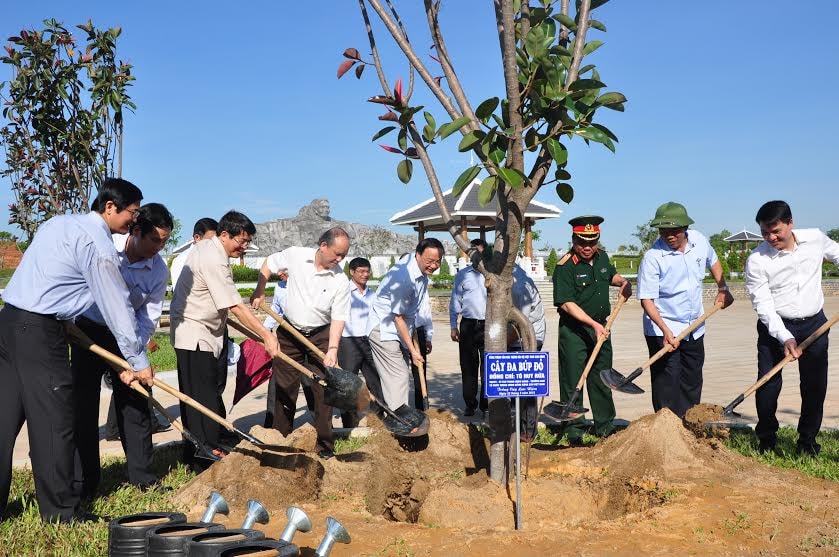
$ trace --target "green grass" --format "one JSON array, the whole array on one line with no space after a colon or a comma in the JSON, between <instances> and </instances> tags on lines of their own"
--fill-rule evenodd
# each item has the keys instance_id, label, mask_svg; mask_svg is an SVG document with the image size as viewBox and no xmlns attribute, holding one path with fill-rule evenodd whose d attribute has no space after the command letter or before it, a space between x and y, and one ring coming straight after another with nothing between
<instances>
[{"instance_id":1,"label":"green grass","mask_svg":"<svg viewBox=\"0 0 839 557\"><path fill-rule=\"evenodd\" d=\"M149 354L150 362L155 370L166 371L177 369L177 361L175 352L170 341L170 337L168 333L154 333L153 338L158 345L158 350ZM230 336L231 340L236 343L240 343L244 338L239 336Z\"/></svg>"},{"instance_id":2,"label":"green grass","mask_svg":"<svg viewBox=\"0 0 839 557\"><path fill-rule=\"evenodd\" d=\"M0 523L0 556L39 555L94 556L107 555L108 523L51 524L41 522L35 497L34 482L31 470L27 468L14 468L9 503L4 521ZM131 486L122 483L127 476L124 458L105 457L102 462L102 480L97 498L90 503L86 510L102 515L117 517L148 511L177 511L171 500L173 491L166 492L158 489L143 492ZM172 444L155 452L153 469L163 485L177 489L195 476L188 469L178 462L182 449L181 444Z\"/></svg>"},{"instance_id":3,"label":"green grass","mask_svg":"<svg viewBox=\"0 0 839 557\"><path fill-rule=\"evenodd\" d=\"M353 453L363 446L367 441L367 437L348 437L346 438L336 438L334 441L334 445L333 450L336 455Z\"/></svg>"},{"instance_id":4,"label":"green grass","mask_svg":"<svg viewBox=\"0 0 839 557\"><path fill-rule=\"evenodd\" d=\"M793 428L783 427L778 432L778 439L775 453L760 454L757 449L759 443L753 431L733 430L727 444L731 448L744 455L754 458L759 461L776 467L798 470L808 475L835 481L839 480L839 431L822 431L817 437L817 441L822 447L820 455L816 458L797 456L795 450L798 433Z\"/></svg>"}]
</instances>

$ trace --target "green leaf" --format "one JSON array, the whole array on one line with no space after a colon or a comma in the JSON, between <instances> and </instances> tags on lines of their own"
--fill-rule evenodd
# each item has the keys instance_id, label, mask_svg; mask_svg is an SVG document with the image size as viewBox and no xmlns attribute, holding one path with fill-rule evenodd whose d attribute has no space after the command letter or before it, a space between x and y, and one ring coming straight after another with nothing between
<instances>
[{"instance_id":1,"label":"green leaf","mask_svg":"<svg viewBox=\"0 0 839 557\"><path fill-rule=\"evenodd\" d=\"M442 125L437 131L437 135L442 139L444 139L465 125L470 122L470 118L466 116L462 116L450 122Z\"/></svg>"},{"instance_id":2,"label":"green leaf","mask_svg":"<svg viewBox=\"0 0 839 557\"><path fill-rule=\"evenodd\" d=\"M627 101L626 97L622 94L618 92L607 92L597 97L596 102L602 105L606 106L625 103Z\"/></svg>"},{"instance_id":3,"label":"green leaf","mask_svg":"<svg viewBox=\"0 0 839 557\"><path fill-rule=\"evenodd\" d=\"M489 159L497 165L500 165L504 161L506 157L506 153L505 149L499 147L495 147L497 148L492 149L487 156Z\"/></svg>"},{"instance_id":4,"label":"green leaf","mask_svg":"<svg viewBox=\"0 0 839 557\"><path fill-rule=\"evenodd\" d=\"M380 138L386 135L392 131L397 128L394 126L389 126L384 128L379 131L372 137L371 141L375 141Z\"/></svg>"},{"instance_id":5,"label":"green leaf","mask_svg":"<svg viewBox=\"0 0 839 557\"><path fill-rule=\"evenodd\" d=\"M497 97L493 97L482 102L477 108L475 112L477 118L485 123L496 109L499 103L499 99Z\"/></svg>"},{"instance_id":6,"label":"green leaf","mask_svg":"<svg viewBox=\"0 0 839 557\"><path fill-rule=\"evenodd\" d=\"M573 199L574 193L573 188L570 184L566 183L561 183L556 186L556 192L559 198L565 203L570 204Z\"/></svg>"},{"instance_id":7,"label":"green leaf","mask_svg":"<svg viewBox=\"0 0 839 557\"><path fill-rule=\"evenodd\" d=\"M397 165L397 173L399 180L406 184L410 182L412 175L412 161L408 159L404 159Z\"/></svg>"},{"instance_id":8,"label":"green leaf","mask_svg":"<svg viewBox=\"0 0 839 557\"><path fill-rule=\"evenodd\" d=\"M520 172L515 169L503 167L499 167L498 170L499 175L505 183L514 188L521 187L526 177Z\"/></svg>"},{"instance_id":9,"label":"green leaf","mask_svg":"<svg viewBox=\"0 0 839 557\"><path fill-rule=\"evenodd\" d=\"M608 137L614 141L618 141L617 137L613 132L603 125L594 123L595 124L592 124L593 127L598 129L605 133L607 137Z\"/></svg>"},{"instance_id":10,"label":"green leaf","mask_svg":"<svg viewBox=\"0 0 839 557\"><path fill-rule=\"evenodd\" d=\"M479 206L486 206L492 199L495 195L497 184L497 176L490 176L482 181L481 185L479 186L478 197Z\"/></svg>"},{"instance_id":11,"label":"green leaf","mask_svg":"<svg viewBox=\"0 0 839 557\"><path fill-rule=\"evenodd\" d=\"M407 133L405 129L403 128L404 129L400 129L398 136L398 144L399 146L403 151L407 149Z\"/></svg>"},{"instance_id":12,"label":"green leaf","mask_svg":"<svg viewBox=\"0 0 839 557\"><path fill-rule=\"evenodd\" d=\"M589 24L590 27L596 29L600 31L605 32L607 31L606 27L603 23L599 21L594 19L590 19Z\"/></svg>"},{"instance_id":13,"label":"green leaf","mask_svg":"<svg viewBox=\"0 0 839 557\"><path fill-rule=\"evenodd\" d=\"M480 130L476 130L468 133L463 137L458 147L458 151L462 152L466 151L470 149L477 143L481 141L485 137L486 133Z\"/></svg>"},{"instance_id":14,"label":"green leaf","mask_svg":"<svg viewBox=\"0 0 839 557\"><path fill-rule=\"evenodd\" d=\"M436 130L436 123L434 118L432 114L426 111L423 114L428 126Z\"/></svg>"},{"instance_id":15,"label":"green leaf","mask_svg":"<svg viewBox=\"0 0 839 557\"><path fill-rule=\"evenodd\" d=\"M463 191L477 176L480 172L480 166L476 165L465 170L457 179L453 187L452 194L456 197L460 195Z\"/></svg>"},{"instance_id":16,"label":"green leaf","mask_svg":"<svg viewBox=\"0 0 839 557\"><path fill-rule=\"evenodd\" d=\"M539 137L538 133L534 127L530 127L526 133L524 139L525 146L530 152L535 151L538 146Z\"/></svg>"},{"instance_id":17,"label":"green leaf","mask_svg":"<svg viewBox=\"0 0 839 557\"><path fill-rule=\"evenodd\" d=\"M549 138L546 143L547 148L552 158L559 167L567 163L568 155L567 149L558 141L552 138Z\"/></svg>"},{"instance_id":18,"label":"green leaf","mask_svg":"<svg viewBox=\"0 0 839 557\"><path fill-rule=\"evenodd\" d=\"M588 55L595 51L603 45L603 41L596 40L586 43L583 52L584 56Z\"/></svg>"},{"instance_id":19,"label":"green leaf","mask_svg":"<svg viewBox=\"0 0 839 557\"><path fill-rule=\"evenodd\" d=\"M435 134L435 128L431 125L426 125L423 129L422 133L423 137L427 143L431 143L433 141Z\"/></svg>"},{"instance_id":20,"label":"green leaf","mask_svg":"<svg viewBox=\"0 0 839 557\"><path fill-rule=\"evenodd\" d=\"M610 0L591 0L590 6L590 10L593 10L603 5L609 1ZM579 5L579 2L576 4Z\"/></svg>"},{"instance_id":21,"label":"green leaf","mask_svg":"<svg viewBox=\"0 0 839 557\"><path fill-rule=\"evenodd\" d=\"M555 171L555 179L559 181L562 180L567 180L571 179L571 175L570 174L567 170L560 168Z\"/></svg>"},{"instance_id":22,"label":"green leaf","mask_svg":"<svg viewBox=\"0 0 839 557\"><path fill-rule=\"evenodd\" d=\"M550 48L550 52L553 54L556 54L560 56L569 57L569 58L573 55L568 49L560 45L555 45Z\"/></svg>"},{"instance_id":23,"label":"green leaf","mask_svg":"<svg viewBox=\"0 0 839 557\"><path fill-rule=\"evenodd\" d=\"M609 138L602 130L592 127L587 127L576 131L572 132L584 138L601 143L602 143Z\"/></svg>"},{"instance_id":24,"label":"green leaf","mask_svg":"<svg viewBox=\"0 0 839 557\"><path fill-rule=\"evenodd\" d=\"M577 27L576 23L573 18L565 14L560 13L554 16L553 15L554 19L558 21L570 30L572 31L576 31Z\"/></svg>"},{"instance_id":25,"label":"green leaf","mask_svg":"<svg viewBox=\"0 0 839 557\"><path fill-rule=\"evenodd\" d=\"M531 27L525 38L525 46L528 54L532 57L537 59L546 55L549 49L556 38L556 22L552 19L545 19L538 25Z\"/></svg>"},{"instance_id":26,"label":"green leaf","mask_svg":"<svg viewBox=\"0 0 839 557\"><path fill-rule=\"evenodd\" d=\"M581 76L594 69L596 65L590 64L589 64L580 68L578 72L578 76Z\"/></svg>"},{"instance_id":27,"label":"green leaf","mask_svg":"<svg viewBox=\"0 0 839 557\"><path fill-rule=\"evenodd\" d=\"M569 88L570 91L576 91L592 89L597 89L605 87L606 85L600 81L596 79L578 79L572 83Z\"/></svg>"}]
</instances>

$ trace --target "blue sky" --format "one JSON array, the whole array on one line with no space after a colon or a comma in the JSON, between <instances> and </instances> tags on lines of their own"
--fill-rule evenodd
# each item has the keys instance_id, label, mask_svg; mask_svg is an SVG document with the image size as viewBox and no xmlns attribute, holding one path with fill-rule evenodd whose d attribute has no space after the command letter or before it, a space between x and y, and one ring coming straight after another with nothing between
<instances>
[{"instance_id":1,"label":"blue sky","mask_svg":"<svg viewBox=\"0 0 839 557\"><path fill-rule=\"evenodd\" d=\"M5 38L50 16L73 25L91 18L96 26L123 26L118 48L121 58L132 62L137 79L131 93L139 109L126 120L124 177L142 187L146 200L164 202L188 229L201 216L217 217L234 207L258 222L292 216L313 198L329 197L333 218L383 226L394 213L431 196L418 164L411 185L402 185L395 176L397 159L368 140L380 127L381 107L364 101L380 91L371 71L359 82L351 74L338 81L334 75L344 49L353 45L365 55L369 50L356 2L251 2L239 6L212 1L191 4L154 2L133 3L73 1L8 2L0 22L0 37ZM772 0L705 1L613 0L594 13L609 29L589 35L607 43L591 57L609 88L629 97L625 114L605 110L600 120L620 137L617 154L573 140L569 165L576 196L569 207L548 186L536 198L562 207L564 218L538 224L543 244L565 247L570 234L567 219L591 212L605 217L603 241L610 249L631 242L635 226L651 219L658 204L672 200L685 204L700 231L756 229L752 218L763 201L778 198L789 200L798 226L839 227L836 205L839 176L833 137L839 123L834 103L839 77L839 37L832 25L839 14L839 4L831 0L805 0L795 3ZM451 55L474 106L487 97L504 95L491 0L448 0L441 16ZM431 152L447 188L468 164L468 156L457 152L455 135ZM411 38L420 52L429 44L417 2L401 2ZM391 83L408 72L383 33L378 34ZM414 97L444 122L443 113L420 87ZM1 222L5 223L11 194L7 183L0 184ZM10 79L7 67L1 67L0 80Z\"/></svg>"}]
</instances>

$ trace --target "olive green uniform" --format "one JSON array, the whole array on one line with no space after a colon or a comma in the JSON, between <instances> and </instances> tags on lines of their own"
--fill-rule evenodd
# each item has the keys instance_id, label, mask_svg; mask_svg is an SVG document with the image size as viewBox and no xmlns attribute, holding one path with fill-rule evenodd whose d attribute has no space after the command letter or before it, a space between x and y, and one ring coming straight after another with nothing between
<instances>
[{"instance_id":1,"label":"olive green uniform","mask_svg":"<svg viewBox=\"0 0 839 557\"><path fill-rule=\"evenodd\" d=\"M564 403L569 401L573 393L596 343L596 337L592 328L582 323L560 308L563 303L574 302L594 320L605 325L610 313L609 288L616 271L605 252L598 251L591 263L587 263L574 254L568 254L561 259L553 274L554 304L560 313L559 332L559 368L560 400ZM601 381L599 370L612 368L612 351L611 340L605 340L586 380L587 391L595 425L595 433L599 436L606 436L614 431L615 408L610 389ZM579 424L582 420L569 423L565 431L573 442L583 435Z\"/></svg>"}]
</instances>

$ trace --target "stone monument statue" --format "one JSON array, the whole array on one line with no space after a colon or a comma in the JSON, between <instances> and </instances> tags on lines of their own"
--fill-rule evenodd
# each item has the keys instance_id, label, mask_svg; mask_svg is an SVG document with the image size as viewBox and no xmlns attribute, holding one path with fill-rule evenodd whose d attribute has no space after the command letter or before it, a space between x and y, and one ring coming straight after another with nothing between
<instances>
[{"instance_id":1,"label":"stone monument statue","mask_svg":"<svg viewBox=\"0 0 839 557\"><path fill-rule=\"evenodd\" d=\"M254 242L259 248L256 256L266 256L291 246L316 246L317 240L323 232L338 225L347 231L351 239L350 256L398 255L415 249L417 241L416 235L396 234L382 227L335 220L330 217L330 207L328 199L315 199L308 205L301 208L296 216L292 218L274 220L263 223L256 224L257 234Z\"/></svg>"}]
</instances>

